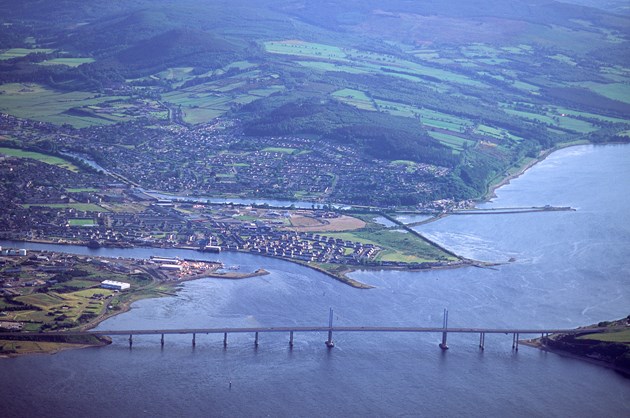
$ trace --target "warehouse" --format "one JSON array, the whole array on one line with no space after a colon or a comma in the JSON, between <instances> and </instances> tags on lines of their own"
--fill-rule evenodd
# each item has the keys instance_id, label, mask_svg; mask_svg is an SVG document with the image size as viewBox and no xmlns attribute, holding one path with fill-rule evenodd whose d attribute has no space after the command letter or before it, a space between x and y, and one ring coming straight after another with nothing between
<instances>
[{"instance_id":1,"label":"warehouse","mask_svg":"<svg viewBox=\"0 0 630 418\"><path fill-rule=\"evenodd\" d=\"M128 283L109 280L104 280L103 282L102 280L100 287L102 288L121 291L121 290L125 290L130 288L130 284Z\"/></svg>"}]
</instances>

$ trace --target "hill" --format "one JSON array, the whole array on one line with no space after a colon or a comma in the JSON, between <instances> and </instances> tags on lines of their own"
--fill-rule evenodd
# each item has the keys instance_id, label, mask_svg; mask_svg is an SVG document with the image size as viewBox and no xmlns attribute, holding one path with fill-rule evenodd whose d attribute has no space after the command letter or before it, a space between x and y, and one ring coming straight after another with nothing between
<instances>
[{"instance_id":1,"label":"hill","mask_svg":"<svg viewBox=\"0 0 630 418\"><path fill-rule=\"evenodd\" d=\"M365 0L330 1L268 0L155 1L141 0L107 2L64 0L57 2L26 0L17 4L0 0L7 12L0 19L0 110L13 115L86 129L78 137L99 138L100 143L71 144L102 159L102 152L91 148L116 143L130 160L147 160L143 167L163 164L163 156L147 145L155 127L170 124L169 130L185 128L195 138L204 127L221 120L232 139L220 145L222 153L237 150L231 171L209 180L182 155L198 146L194 141L175 140L161 145L178 177L188 179L169 191L182 192L189 188L210 193L217 190L240 195L292 196L387 205L388 193L392 202L417 203L439 198L464 199L483 196L489 184L560 143L627 140L630 123L629 17L582 1L577 4L547 0L454 0L450 2ZM362 180L354 173L327 172L325 181L318 177L267 184L245 169L251 165L247 152L262 152L266 148L301 149L277 166L290 171L321 151L350 164L375 164ZM110 164L124 175L156 186L155 179L137 174L140 168L111 160ZM379 197L358 197L376 188L388 191ZM154 100L150 106L138 99ZM150 128L136 133L139 125Z\"/></svg>"}]
</instances>

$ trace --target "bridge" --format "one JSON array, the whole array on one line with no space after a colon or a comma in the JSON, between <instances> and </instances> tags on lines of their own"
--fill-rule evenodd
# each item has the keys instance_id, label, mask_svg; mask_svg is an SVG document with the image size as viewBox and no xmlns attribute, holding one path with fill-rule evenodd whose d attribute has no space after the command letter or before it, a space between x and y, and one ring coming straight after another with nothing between
<instances>
[{"instance_id":1,"label":"bridge","mask_svg":"<svg viewBox=\"0 0 630 418\"><path fill-rule=\"evenodd\" d=\"M258 347L259 333L289 333L289 346L293 347L295 333L327 333L328 337L325 343L328 348L334 348L333 333L355 332L382 333L438 333L442 335L442 340L439 346L442 350L448 350L447 337L448 333L461 334L479 334L479 349L484 350L486 334L512 334L512 349L518 351L520 335L538 335L545 337L551 334L566 334L599 333L611 331L610 328L586 328L571 329L549 328L538 329L534 328L466 328L460 327L448 328L448 312L445 308L442 327L406 327L384 326L333 326L333 310L330 309L328 326L291 326L269 327L251 327L201 328L126 330L57 331L53 332L26 332L22 333L8 332L0 332L0 339L6 336L17 337L34 337L41 338L61 336L129 336L129 347L133 346L133 336L146 335L161 335L160 343L163 347L165 340L165 335L187 334L192 336L192 345L195 346L197 334L223 334L223 345L227 347L229 334L254 334L254 345Z\"/></svg>"}]
</instances>

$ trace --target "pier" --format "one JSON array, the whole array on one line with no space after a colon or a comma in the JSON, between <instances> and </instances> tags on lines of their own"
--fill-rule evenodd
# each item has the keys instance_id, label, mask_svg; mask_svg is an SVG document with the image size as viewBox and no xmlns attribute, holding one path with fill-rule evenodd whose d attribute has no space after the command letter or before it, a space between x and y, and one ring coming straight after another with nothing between
<instances>
[{"instance_id":1,"label":"pier","mask_svg":"<svg viewBox=\"0 0 630 418\"><path fill-rule=\"evenodd\" d=\"M569 207L559 207L547 205L548 206L536 207L511 207L499 208L477 209L479 208L456 210L447 213L451 215L486 215L509 214L529 213L540 212L576 211L576 209Z\"/></svg>"}]
</instances>

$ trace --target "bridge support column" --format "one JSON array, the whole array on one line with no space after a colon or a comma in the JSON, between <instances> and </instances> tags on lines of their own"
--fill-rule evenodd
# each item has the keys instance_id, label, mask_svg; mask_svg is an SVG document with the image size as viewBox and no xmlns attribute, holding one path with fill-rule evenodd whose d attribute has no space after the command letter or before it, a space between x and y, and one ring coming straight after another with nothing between
<instances>
[{"instance_id":1,"label":"bridge support column","mask_svg":"<svg viewBox=\"0 0 630 418\"><path fill-rule=\"evenodd\" d=\"M161 341L160 339L161 347L165 346L164 345L164 334L161 334Z\"/></svg>"},{"instance_id":2,"label":"bridge support column","mask_svg":"<svg viewBox=\"0 0 630 418\"><path fill-rule=\"evenodd\" d=\"M254 343L255 347L258 347L259 343L259 332L255 332L255 341Z\"/></svg>"},{"instance_id":3,"label":"bridge support column","mask_svg":"<svg viewBox=\"0 0 630 418\"><path fill-rule=\"evenodd\" d=\"M519 340L520 334L518 333L514 333L513 336L513 340L512 349L516 351L518 351Z\"/></svg>"},{"instance_id":4,"label":"bridge support column","mask_svg":"<svg viewBox=\"0 0 630 418\"><path fill-rule=\"evenodd\" d=\"M192 346L195 347L196 345L196 335L197 334L193 333L192 342Z\"/></svg>"},{"instance_id":5,"label":"bridge support column","mask_svg":"<svg viewBox=\"0 0 630 418\"><path fill-rule=\"evenodd\" d=\"M133 341L132 338L132 334L130 334L129 337L129 348L132 348Z\"/></svg>"},{"instance_id":6,"label":"bridge support column","mask_svg":"<svg viewBox=\"0 0 630 418\"><path fill-rule=\"evenodd\" d=\"M292 348L294 344L294 332L292 331L290 331L290 335L289 346Z\"/></svg>"},{"instance_id":7,"label":"bridge support column","mask_svg":"<svg viewBox=\"0 0 630 418\"><path fill-rule=\"evenodd\" d=\"M485 334L483 331L481 334L480 332L480 337L479 348L483 351L485 348Z\"/></svg>"},{"instance_id":8,"label":"bridge support column","mask_svg":"<svg viewBox=\"0 0 630 418\"><path fill-rule=\"evenodd\" d=\"M227 338L228 334L226 331L224 334L223 344L225 348L227 345Z\"/></svg>"},{"instance_id":9,"label":"bridge support column","mask_svg":"<svg viewBox=\"0 0 630 418\"><path fill-rule=\"evenodd\" d=\"M333 310L334 309L330 308L329 315L329 323L328 338L326 342L325 343L328 348L330 348L334 347L334 343L332 339L332 335L333 315Z\"/></svg>"},{"instance_id":10,"label":"bridge support column","mask_svg":"<svg viewBox=\"0 0 630 418\"><path fill-rule=\"evenodd\" d=\"M447 335L448 315L448 310L444 308L443 324L443 328L444 330L442 334L442 341L439 345L439 346L442 350L446 350L449 348L447 344Z\"/></svg>"}]
</instances>

